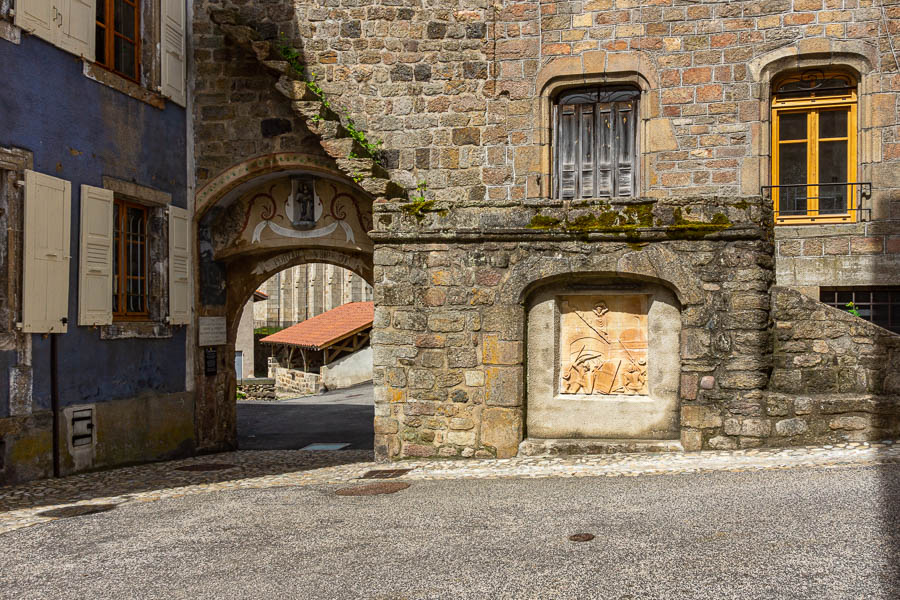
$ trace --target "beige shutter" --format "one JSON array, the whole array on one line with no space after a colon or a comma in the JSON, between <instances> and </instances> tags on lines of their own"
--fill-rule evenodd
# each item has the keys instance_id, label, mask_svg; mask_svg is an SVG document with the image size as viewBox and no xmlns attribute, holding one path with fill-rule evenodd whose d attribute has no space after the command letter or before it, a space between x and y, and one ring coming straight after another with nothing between
<instances>
[{"instance_id":1,"label":"beige shutter","mask_svg":"<svg viewBox=\"0 0 900 600\"><path fill-rule=\"evenodd\" d=\"M61 48L77 55L85 57L93 61L95 57L96 21L96 13L95 0L52 0L61 3L63 16L63 24L61 28L61 34L58 44Z\"/></svg>"},{"instance_id":2,"label":"beige shutter","mask_svg":"<svg viewBox=\"0 0 900 600\"><path fill-rule=\"evenodd\" d=\"M169 324L181 325L186 324L190 321L190 282L189 278L190 258L190 220L188 211L170 205L169 210Z\"/></svg>"},{"instance_id":3,"label":"beige shutter","mask_svg":"<svg viewBox=\"0 0 900 600\"><path fill-rule=\"evenodd\" d=\"M112 324L113 242L114 193L110 190L81 185L81 216L79 278L79 301L78 324L87 326Z\"/></svg>"},{"instance_id":4,"label":"beige shutter","mask_svg":"<svg viewBox=\"0 0 900 600\"><path fill-rule=\"evenodd\" d=\"M71 184L67 181L32 171L25 170L24 244L22 316L23 331L34 333L65 333L68 327L62 321L67 318L68 306L71 200Z\"/></svg>"},{"instance_id":5,"label":"beige shutter","mask_svg":"<svg viewBox=\"0 0 900 600\"><path fill-rule=\"evenodd\" d=\"M58 0L16 0L15 25L45 40L55 44L58 38L62 22L62 15L58 8Z\"/></svg>"},{"instance_id":6,"label":"beige shutter","mask_svg":"<svg viewBox=\"0 0 900 600\"><path fill-rule=\"evenodd\" d=\"M176 103L182 106L186 106L186 55L185 48L186 16L185 0L161 0L161 51L162 73L161 81L162 93Z\"/></svg>"}]
</instances>

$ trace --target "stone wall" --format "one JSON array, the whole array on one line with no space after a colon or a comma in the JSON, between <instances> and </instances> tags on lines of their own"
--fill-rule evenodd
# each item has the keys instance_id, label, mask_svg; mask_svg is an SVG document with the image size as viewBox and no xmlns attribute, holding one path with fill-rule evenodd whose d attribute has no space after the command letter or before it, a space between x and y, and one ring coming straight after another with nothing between
<instances>
[{"instance_id":1,"label":"stone wall","mask_svg":"<svg viewBox=\"0 0 900 600\"><path fill-rule=\"evenodd\" d=\"M894 285L900 282L900 220L867 222L841 225L812 225L792 227L780 226L776 228L777 252L777 284L798 289L818 300L818 287L837 286L860 286L864 287ZM900 209L896 217L900 218Z\"/></svg>"},{"instance_id":2,"label":"stone wall","mask_svg":"<svg viewBox=\"0 0 900 600\"><path fill-rule=\"evenodd\" d=\"M722 410L711 401L715 396L710 392L699 389L696 402L682 407L682 424L690 427L702 437L704 447L719 449L748 448L760 446L787 446L896 438L900 433L900 337L844 311L822 304L788 288L776 287L772 289L772 312L774 324L774 348L770 386L764 393L755 393L740 402L727 403Z\"/></svg>"},{"instance_id":3,"label":"stone wall","mask_svg":"<svg viewBox=\"0 0 900 600\"><path fill-rule=\"evenodd\" d=\"M771 78L788 68L836 65L861 72L860 179L876 184L871 206L881 215L883 206L900 203L900 185L892 175L900 159L896 113L900 76L885 30L885 21L900 18L900 7L845 0L753 0L688 4L672 0L649 3L620 0L565 2L459 0L428 5L410 1L359 3L354 0L251 3L204 1L194 3L194 58L197 64L197 172L200 183L229 164L244 158L310 143L304 125L290 111L290 103L273 92L274 81L248 52L233 45L209 18L210 9L232 9L264 39L277 39L283 32L325 91L373 139L384 140L386 164L394 180L409 187L424 179L437 200L458 203L473 201L513 202L549 196L549 99L558 83L631 81L641 86L641 195L678 197L691 194L755 195L768 178L768 109Z\"/></svg>"},{"instance_id":4,"label":"stone wall","mask_svg":"<svg viewBox=\"0 0 900 600\"><path fill-rule=\"evenodd\" d=\"M287 399L318 394L321 386L321 375L297 370L276 367L275 369L270 368L270 377L274 378L275 382L275 392L277 400Z\"/></svg>"},{"instance_id":5,"label":"stone wall","mask_svg":"<svg viewBox=\"0 0 900 600\"><path fill-rule=\"evenodd\" d=\"M272 401L276 400L275 383L273 379L267 379L257 378L259 379L244 380L241 384L237 386L238 393L243 393L246 397L241 400L250 402L257 401Z\"/></svg>"},{"instance_id":6,"label":"stone wall","mask_svg":"<svg viewBox=\"0 0 900 600\"><path fill-rule=\"evenodd\" d=\"M680 395L684 403L702 403L723 414L729 407L759 401L768 382L770 348L768 290L773 278L770 214L757 199L715 203L689 200L628 202L613 206L600 204L567 211L560 209L524 210L483 207L454 210L445 215L430 215L420 222L391 205L379 205L376 214L376 310L373 336L376 406L376 452L381 458L409 456L513 456L526 435L522 419L527 407L524 368L526 302L531 293L545 285L572 285L587 289L611 289L643 281L664 285L675 293L682 311ZM710 447L698 429L684 428L680 442L688 449ZM621 225L609 225L610 215L622 215ZM638 215L630 226L626 215ZM710 387L698 396L701 385Z\"/></svg>"}]
</instances>

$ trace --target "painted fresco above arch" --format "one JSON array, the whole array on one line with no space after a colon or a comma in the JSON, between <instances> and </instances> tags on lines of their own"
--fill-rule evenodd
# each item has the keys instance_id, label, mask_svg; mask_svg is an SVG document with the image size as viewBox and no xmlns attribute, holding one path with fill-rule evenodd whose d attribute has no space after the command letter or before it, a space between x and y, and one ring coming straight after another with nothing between
<instances>
[{"instance_id":1,"label":"painted fresco above arch","mask_svg":"<svg viewBox=\"0 0 900 600\"><path fill-rule=\"evenodd\" d=\"M328 179L311 176L290 176L267 181L247 191L223 209L211 224L212 239L216 261L244 253L258 253L279 248L312 247L336 248L369 254L373 253L373 245L367 234L372 229L372 207L370 201L350 186ZM299 211L305 202L312 202L311 221L299 222ZM304 189L309 198L301 199L299 189Z\"/></svg>"}]
</instances>

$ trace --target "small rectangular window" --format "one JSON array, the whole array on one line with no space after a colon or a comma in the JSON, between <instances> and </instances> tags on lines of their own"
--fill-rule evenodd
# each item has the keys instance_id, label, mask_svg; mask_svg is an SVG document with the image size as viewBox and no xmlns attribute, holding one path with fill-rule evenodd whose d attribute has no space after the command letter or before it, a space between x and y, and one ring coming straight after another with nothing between
<instances>
[{"instance_id":1,"label":"small rectangular window","mask_svg":"<svg viewBox=\"0 0 900 600\"><path fill-rule=\"evenodd\" d=\"M636 195L636 120L639 90L629 87L606 87L565 92L558 98L555 106L554 139L554 182L555 196L560 199L584 199L602 197L628 197Z\"/></svg>"},{"instance_id":2,"label":"small rectangular window","mask_svg":"<svg viewBox=\"0 0 900 600\"><path fill-rule=\"evenodd\" d=\"M148 285L147 267L148 263L147 225L148 221L148 211L146 207L116 199L114 207L114 248L113 256L114 268L112 305L114 317L118 319L144 319L149 318L147 293Z\"/></svg>"},{"instance_id":3,"label":"small rectangular window","mask_svg":"<svg viewBox=\"0 0 900 600\"><path fill-rule=\"evenodd\" d=\"M893 332L900 333L900 287L880 287L876 288L820 288L820 301L831 306L847 311L854 311L862 318Z\"/></svg>"}]
</instances>

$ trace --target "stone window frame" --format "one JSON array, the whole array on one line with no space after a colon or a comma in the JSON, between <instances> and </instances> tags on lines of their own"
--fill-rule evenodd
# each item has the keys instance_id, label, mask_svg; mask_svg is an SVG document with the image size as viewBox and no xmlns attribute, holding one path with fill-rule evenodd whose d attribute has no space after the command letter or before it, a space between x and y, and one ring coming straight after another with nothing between
<instances>
[{"instance_id":1,"label":"stone window frame","mask_svg":"<svg viewBox=\"0 0 900 600\"><path fill-rule=\"evenodd\" d=\"M101 339L126 339L130 338L157 339L171 338L173 334L173 327L167 323L169 307L169 249L168 208L172 200L171 194L108 176L104 176L102 180L104 189L113 191L115 198L143 206L148 209L148 284L147 301L148 317L142 320L115 320L112 324L99 326Z\"/></svg>"},{"instance_id":2,"label":"stone window frame","mask_svg":"<svg viewBox=\"0 0 900 600\"><path fill-rule=\"evenodd\" d=\"M609 129L618 132L621 125L618 117L625 109L635 120L639 114L641 90L634 86L602 85L562 89L554 98L551 143L553 174L551 182L553 198L574 201L584 199L580 189L584 184L585 166L577 167L583 157L574 156L574 172L570 196L565 193L566 185L562 182L561 170L564 164L562 157L564 147L572 148L564 131L565 127L566 106L570 107L568 114L574 115L576 132L571 136L582 149L590 143L592 150L591 185L594 197L623 198L634 197L637 187L640 147L638 138L639 128L632 122L627 134L618 139L630 138L630 150L623 152L626 142L609 140L609 193L600 194L598 189L603 169L600 158L602 144L600 137L604 128L600 123L603 113L608 112ZM584 139L583 123L577 115L585 115L585 108L591 116L591 130L590 139ZM621 174L628 167L631 171L627 188L631 193L623 194L618 191ZM612 99L607 97L618 93L625 95L637 94L626 99ZM595 95L591 102L583 101L584 97ZM565 104L563 99L573 95L574 99ZM607 107L604 112L602 105Z\"/></svg>"},{"instance_id":3,"label":"stone window frame","mask_svg":"<svg viewBox=\"0 0 900 600\"><path fill-rule=\"evenodd\" d=\"M570 89L609 86L632 86L641 91L638 101L638 124L635 145L635 189L632 198L646 195L651 186L649 163L651 152L675 149L674 133L669 120L660 118L660 88L658 74L651 58L642 52L607 53L599 52L584 52L581 56L558 58L547 63L539 72L536 79L537 103L536 111L539 121L536 127L536 136L540 151L540 168L535 180L529 181L529 187L535 189L540 198L556 204L562 204L570 202L553 198L553 123L555 99L563 92ZM668 135L657 135L653 133L653 127L664 127Z\"/></svg>"},{"instance_id":4,"label":"stone window frame","mask_svg":"<svg viewBox=\"0 0 900 600\"><path fill-rule=\"evenodd\" d=\"M31 348L32 335L21 332L17 328L21 313L22 270L24 219L24 184L25 170L33 168L33 152L17 148L0 147L0 284L3 288L0 294L0 350L16 352L15 365L9 369L9 400L8 412L11 417L32 414L32 381Z\"/></svg>"},{"instance_id":5,"label":"stone window frame","mask_svg":"<svg viewBox=\"0 0 900 600\"><path fill-rule=\"evenodd\" d=\"M748 63L752 87L752 95L759 107L756 123L751 124L751 154L744 162L741 175L741 190L744 195L758 196L763 186L772 185L772 104L773 86L792 72L814 69L845 72L855 78L857 84L856 171L858 181L870 181L874 179L876 166L882 159L880 130L885 124L878 119L873 110L880 88L880 77L874 66L878 63L876 49L865 42L854 40L833 40L817 38L807 40L763 54ZM873 209L872 218L877 218L875 214L877 189L873 189L873 197L867 201ZM887 94L893 99L895 94Z\"/></svg>"}]
</instances>

